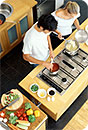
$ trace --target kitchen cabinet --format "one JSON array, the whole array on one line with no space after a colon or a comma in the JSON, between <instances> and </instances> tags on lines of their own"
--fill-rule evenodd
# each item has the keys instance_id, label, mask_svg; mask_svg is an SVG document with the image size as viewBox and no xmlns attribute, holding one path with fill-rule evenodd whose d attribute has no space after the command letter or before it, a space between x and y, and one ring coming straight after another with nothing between
<instances>
[{"instance_id":1,"label":"kitchen cabinet","mask_svg":"<svg viewBox=\"0 0 88 130\"><path fill-rule=\"evenodd\" d=\"M0 58L1 58L5 55L16 46L22 41L24 36L26 32L33 24L33 7L38 3L34 1L36 0L28 1L24 0L20 1L22 0L17 1L17 0L14 2L14 0L10 1L11 0L5 0L5 2L10 4L10 6L11 4L13 8L13 12L11 16L6 19L9 22L6 22L2 25L0 27L0 38L1 36L0 41Z\"/></svg>"}]
</instances>

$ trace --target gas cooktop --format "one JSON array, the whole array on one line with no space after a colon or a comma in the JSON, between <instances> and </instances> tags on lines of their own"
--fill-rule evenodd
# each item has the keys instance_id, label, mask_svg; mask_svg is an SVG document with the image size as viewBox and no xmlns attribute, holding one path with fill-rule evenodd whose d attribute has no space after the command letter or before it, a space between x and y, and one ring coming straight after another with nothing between
<instances>
[{"instance_id":1,"label":"gas cooktop","mask_svg":"<svg viewBox=\"0 0 88 130\"><path fill-rule=\"evenodd\" d=\"M48 71L45 67L37 76L39 78L51 87L53 87L57 90L60 95L63 95L65 92L74 81L81 73L88 65L88 54L81 49L79 49L78 53L74 56L72 56L66 53L65 49L57 55L54 60L54 62L58 63L60 67L60 68L57 75L53 76L52 77L49 73L49 69Z\"/></svg>"}]
</instances>

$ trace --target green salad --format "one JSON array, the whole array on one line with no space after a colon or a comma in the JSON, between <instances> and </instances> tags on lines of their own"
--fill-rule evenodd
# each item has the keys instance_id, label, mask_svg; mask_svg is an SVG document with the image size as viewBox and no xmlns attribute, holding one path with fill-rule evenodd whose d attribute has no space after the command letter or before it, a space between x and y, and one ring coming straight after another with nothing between
<instances>
[{"instance_id":1,"label":"green salad","mask_svg":"<svg viewBox=\"0 0 88 130\"><path fill-rule=\"evenodd\" d=\"M38 89L39 88L37 84L33 84L31 87L31 90L34 92L36 92Z\"/></svg>"}]
</instances>

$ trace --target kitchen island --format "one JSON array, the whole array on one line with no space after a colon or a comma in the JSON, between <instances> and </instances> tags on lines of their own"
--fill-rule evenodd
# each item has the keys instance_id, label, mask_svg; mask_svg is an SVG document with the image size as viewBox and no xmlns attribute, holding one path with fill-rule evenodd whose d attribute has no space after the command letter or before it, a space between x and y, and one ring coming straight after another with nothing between
<instances>
[{"instance_id":1,"label":"kitchen island","mask_svg":"<svg viewBox=\"0 0 88 130\"><path fill-rule=\"evenodd\" d=\"M38 84L40 88L44 88L47 91L50 86L45 83L36 76L45 68L41 65L40 65L37 67L22 80L19 84L23 89L24 89L38 101L41 102L41 108L49 115L55 120L57 121L60 117L70 106L82 92L86 87L88 84L88 66L85 68L84 69L74 81L75 82L72 82L68 89L67 89L63 95L61 95L57 92L55 96L55 100L54 102L50 101L47 101L47 98L45 98L43 99L38 97L36 93L32 93L29 88L31 84L36 83ZM65 41L63 41L54 51L56 57L62 50L63 50L65 46L64 47ZM82 44L80 44L80 48L85 52L86 52L87 55L88 53L88 46L84 43ZM88 23L88 19L87 19L82 23L81 28L84 29L85 29L85 27ZM72 39L74 39L75 32L78 30L75 30L67 39L67 40ZM50 61L50 58L47 60Z\"/></svg>"}]
</instances>

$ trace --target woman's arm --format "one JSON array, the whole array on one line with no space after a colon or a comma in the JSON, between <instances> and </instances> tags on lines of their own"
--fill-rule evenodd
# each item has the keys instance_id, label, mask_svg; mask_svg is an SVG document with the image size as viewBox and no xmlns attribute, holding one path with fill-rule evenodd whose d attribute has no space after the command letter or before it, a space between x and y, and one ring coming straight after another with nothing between
<instances>
[{"instance_id":1,"label":"woman's arm","mask_svg":"<svg viewBox=\"0 0 88 130\"><path fill-rule=\"evenodd\" d=\"M78 19L75 19L74 24L78 30L81 29L79 23Z\"/></svg>"},{"instance_id":2,"label":"woman's arm","mask_svg":"<svg viewBox=\"0 0 88 130\"><path fill-rule=\"evenodd\" d=\"M52 67L53 67L51 63L44 61L39 60L34 58L28 54L24 54L23 52L23 58L25 61L32 62L36 64L40 64L44 66L48 69L50 69L48 70L52 69Z\"/></svg>"},{"instance_id":3,"label":"woman's arm","mask_svg":"<svg viewBox=\"0 0 88 130\"><path fill-rule=\"evenodd\" d=\"M61 33L57 30L54 31L58 34L58 37L60 40L64 38L62 37Z\"/></svg>"}]
</instances>

